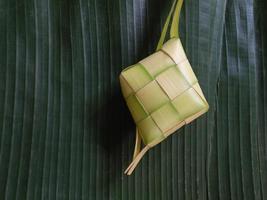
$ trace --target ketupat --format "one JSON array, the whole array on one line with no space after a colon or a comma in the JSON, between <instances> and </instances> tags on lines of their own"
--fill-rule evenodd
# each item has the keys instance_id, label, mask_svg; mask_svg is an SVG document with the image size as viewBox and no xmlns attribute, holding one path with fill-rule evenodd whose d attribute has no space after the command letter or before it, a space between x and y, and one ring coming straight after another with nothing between
<instances>
[{"instance_id":1,"label":"ketupat","mask_svg":"<svg viewBox=\"0 0 267 200\"><path fill-rule=\"evenodd\" d=\"M130 175L148 149L158 144L168 136L173 133L184 125L189 123L209 110L209 106L203 94L196 77L187 58L178 34L179 16L183 0L176 2L175 0L165 24L157 49L155 53L142 60L138 63L123 70L120 76L120 81L122 92L136 125L136 143L132 162L126 170L125 174ZM173 18L170 33L170 39L163 45L171 15ZM146 146L140 152L141 144L141 139Z\"/></svg>"}]
</instances>

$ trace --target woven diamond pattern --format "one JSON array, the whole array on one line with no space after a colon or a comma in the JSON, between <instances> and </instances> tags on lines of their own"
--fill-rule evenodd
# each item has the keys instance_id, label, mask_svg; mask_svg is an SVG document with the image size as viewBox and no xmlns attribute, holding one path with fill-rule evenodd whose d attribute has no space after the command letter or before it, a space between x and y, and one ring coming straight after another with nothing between
<instances>
[{"instance_id":1,"label":"woven diamond pattern","mask_svg":"<svg viewBox=\"0 0 267 200\"><path fill-rule=\"evenodd\" d=\"M209 106L203 94L193 71L188 61L180 40L176 38L170 40L164 44L161 50L140 61L138 64L131 66L122 71L120 77L120 81L123 95L126 100L127 104L140 133L144 143L147 145L152 143L156 140L161 140L176 130L183 125L192 121L207 111Z\"/></svg>"}]
</instances>

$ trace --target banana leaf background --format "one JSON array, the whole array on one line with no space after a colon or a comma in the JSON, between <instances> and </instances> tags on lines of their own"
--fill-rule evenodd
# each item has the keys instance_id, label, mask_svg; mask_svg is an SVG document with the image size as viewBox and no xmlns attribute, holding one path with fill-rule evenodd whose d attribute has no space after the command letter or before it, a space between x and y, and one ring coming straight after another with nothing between
<instances>
[{"instance_id":1,"label":"banana leaf background","mask_svg":"<svg viewBox=\"0 0 267 200\"><path fill-rule=\"evenodd\" d=\"M154 52L164 22L172 2L168 0L18 0L0 0L0 199L16 200L79 199L102 200L109 199L120 200L143 199L158 200L162 199L241 200L267 199L267 54L266 7L263 0L185 0L181 15L180 34L186 52L210 106L209 112L189 125L179 130L162 143L148 152L131 177L125 176L123 172L131 161L134 145L135 127L120 91L118 76L121 70Z\"/></svg>"}]
</instances>

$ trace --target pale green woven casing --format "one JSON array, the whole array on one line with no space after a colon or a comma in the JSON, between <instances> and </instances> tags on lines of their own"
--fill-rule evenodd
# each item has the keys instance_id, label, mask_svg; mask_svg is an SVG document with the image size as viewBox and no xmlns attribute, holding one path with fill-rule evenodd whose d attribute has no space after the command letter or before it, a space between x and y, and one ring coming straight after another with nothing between
<instances>
[{"instance_id":1,"label":"pale green woven casing","mask_svg":"<svg viewBox=\"0 0 267 200\"><path fill-rule=\"evenodd\" d=\"M160 50L146 58L142 60L138 63L123 70L120 76L120 81L123 95L126 100L127 104L135 122L144 144L154 146L179 128L195 119L207 111L209 106L204 96L193 71L188 61L180 40L177 38L173 38L166 42Z\"/></svg>"}]
</instances>

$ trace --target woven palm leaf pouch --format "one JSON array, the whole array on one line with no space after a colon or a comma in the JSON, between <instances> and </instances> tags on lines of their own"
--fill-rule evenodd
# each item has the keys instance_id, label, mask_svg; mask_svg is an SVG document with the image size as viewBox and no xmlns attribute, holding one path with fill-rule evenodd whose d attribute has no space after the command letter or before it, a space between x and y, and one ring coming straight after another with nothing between
<instances>
[{"instance_id":1,"label":"woven palm leaf pouch","mask_svg":"<svg viewBox=\"0 0 267 200\"><path fill-rule=\"evenodd\" d=\"M172 6L163 28L159 42L157 46L156 52L134 65L128 67L122 71L119 78L122 92L132 116L136 124L136 139L133 160L129 166L125 171L125 174L130 175L146 152L152 147L160 143L170 135L183 126L191 122L209 110L209 106L203 94L197 79L188 60L183 47L179 38L179 18L183 0L175 0ZM170 39L164 43L166 34L169 29ZM169 26L170 21L172 21L170 27Z\"/></svg>"}]
</instances>

